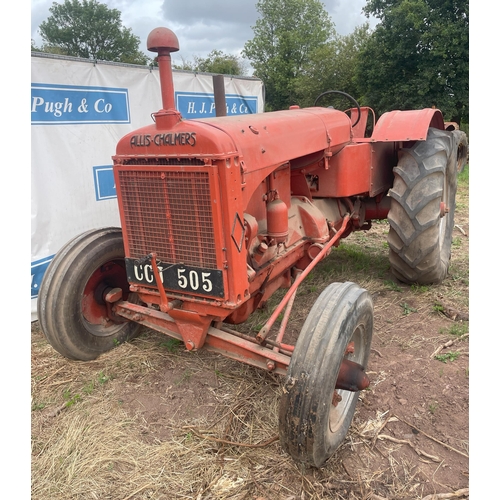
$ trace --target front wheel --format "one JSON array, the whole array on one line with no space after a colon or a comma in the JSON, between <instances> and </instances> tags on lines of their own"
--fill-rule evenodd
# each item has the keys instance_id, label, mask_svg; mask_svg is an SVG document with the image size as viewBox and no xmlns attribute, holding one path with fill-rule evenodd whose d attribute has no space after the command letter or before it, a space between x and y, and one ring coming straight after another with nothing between
<instances>
[{"instance_id":1,"label":"front wheel","mask_svg":"<svg viewBox=\"0 0 500 500\"><path fill-rule=\"evenodd\" d=\"M398 280L406 283L423 285L440 283L446 276L451 255L451 244L454 225L455 201L457 186L457 156L458 146L455 142L455 136L450 132L430 128L426 141L417 142L412 148L401 150L398 165L394 169L394 184L389 193L391 198L391 206L388 216L390 227L388 238L389 256L392 272Z\"/></svg>"},{"instance_id":2,"label":"front wheel","mask_svg":"<svg viewBox=\"0 0 500 500\"><path fill-rule=\"evenodd\" d=\"M107 228L88 231L72 239L58 252L48 267L41 284L37 307L38 318L42 331L53 348L65 357L75 360L92 360L117 345L133 338L139 333L140 325L112 315L109 306L104 297L110 290L121 288L124 300L129 298L127 278L124 261L124 250L121 228Z\"/></svg>"},{"instance_id":3,"label":"front wheel","mask_svg":"<svg viewBox=\"0 0 500 500\"><path fill-rule=\"evenodd\" d=\"M337 389L340 370L344 360L357 363L362 370L366 367L369 355L373 328L373 304L369 293L355 284L348 282L330 284L321 294L313 306L303 326L292 356L285 380L284 391L280 404L279 419L279 431L281 446L296 460L307 465L319 467L336 451L345 438L352 420L359 395L359 391Z\"/></svg>"}]
</instances>

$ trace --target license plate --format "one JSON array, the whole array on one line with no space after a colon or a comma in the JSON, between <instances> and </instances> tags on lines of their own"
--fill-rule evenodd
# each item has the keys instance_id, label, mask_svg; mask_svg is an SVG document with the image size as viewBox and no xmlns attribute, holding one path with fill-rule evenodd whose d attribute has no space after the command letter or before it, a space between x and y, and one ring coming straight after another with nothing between
<instances>
[{"instance_id":1,"label":"license plate","mask_svg":"<svg viewBox=\"0 0 500 500\"><path fill-rule=\"evenodd\" d=\"M223 278L221 270L206 269L178 264L171 264L162 262L157 260L157 266L164 289L185 293L189 293L220 297L224 296ZM151 262L151 259L143 260L125 258L128 282L148 286L157 286Z\"/></svg>"}]
</instances>

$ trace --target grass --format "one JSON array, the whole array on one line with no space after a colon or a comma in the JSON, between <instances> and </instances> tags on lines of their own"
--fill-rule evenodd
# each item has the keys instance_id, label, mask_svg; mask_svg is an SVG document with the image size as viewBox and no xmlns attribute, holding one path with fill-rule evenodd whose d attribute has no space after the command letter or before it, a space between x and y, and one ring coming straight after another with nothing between
<instances>
[{"instance_id":1,"label":"grass","mask_svg":"<svg viewBox=\"0 0 500 500\"><path fill-rule=\"evenodd\" d=\"M434 402L433 402L429 404L429 412L434 415L438 407L438 403Z\"/></svg>"},{"instance_id":2,"label":"grass","mask_svg":"<svg viewBox=\"0 0 500 500\"><path fill-rule=\"evenodd\" d=\"M403 310L403 315L407 315L413 312L417 312L418 309L415 308L410 306L406 303L399 304Z\"/></svg>"},{"instance_id":3,"label":"grass","mask_svg":"<svg viewBox=\"0 0 500 500\"><path fill-rule=\"evenodd\" d=\"M452 362L458 358L460 354L459 352L448 352L448 353L436 355L435 358L439 361L444 362L442 363Z\"/></svg>"},{"instance_id":4,"label":"grass","mask_svg":"<svg viewBox=\"0 0 500 500\"><path fill-rule=\"evenodd\" d=\"M375 274L378 277L386 274L389 266L388 257L385 252L382 254L379 247L360 246L358 242L354 243L345 241L341 241L339 247L334 250L334 258L328 259L319 264L314 270L312 279L319 277L323 280L327 280L333 277L341 281L343 277L357 275L371 275ZM366 236L361 232L356 235L358 240L366 240Z\"/></svg>"},{"instance_id":5,"label":"grass","mask_svg":"<svg viewBox=\"0 0 500 500\"><path fill-rule=\"evenodd\" d=\"M385 279L384 284L387 288L389 290L397 292L402 292L402 287L397 283L391 280L386 280Z\"/></svg>"},{"instance_id":6,"label":"grass","mask_svg":"<svg viewBox=\"0 0 500 500\"><path fill-rule=\"evenodd\" d=\"M458 181L460 185L463 189L468 195L469 185L469 166L470 165L466 164L463 170L458 175ZM461 201L463 200L458 200Z\"/></svg>"},{"instance_id":7,"label":"grass","mask_svg":"<svg viewBox=\"0 0 500 500\"><path fill-rule=\"evenodd\" d=\"M35 324L32 328L32 400L31 405L32 449L32 500L120 499L125 500L253 500L260 498L279 500L367 499L420 500L430 493L448 493L467 480L467 463L452 462L457 457L446 448L419 435L419 449L440 457L436 463L405 444L412 432L393 416L405 416L419 427L457 449L468 434L453 434L450 426L457 413L466 412L468 374L467 355L469 322L452 322L443 315L444 305L450 304L463 311L468 311L468 238L456 230L449 277L439 286L411 286L398 282L390 273L387 244L388 221L375 222L371 230L352 233L320 263L301 285L288 329L294 336L299 333L312 304L329 282L352 281L367 289L374 299L375 330L369 369L370 390L363 393L347 438L337 453L322 469L309 470L295 464L275 441L263 447L255 446L276 436L282 386L279 377L206 352L187 352L182 343L147 329L131 343L125 343L88 364L64 360L47 343ZM278 289L263 309L255 312L245 324L230 327L256 334L287 291ZM468 166L460 178L455 223L468 228ZM436 348L451 339L454 350L431 357ZM420 390L420 399L407 396L406 389ZM391 435L398 443L376 437ZM456 474L444 480L440 473ZM453 394L442 392L449 384Z\"/></svg>"},{"instance_id":8,"label":"grass","mask_svg":"<svg viewBox=\"0 0 500 500\"><path fill-rule=\"evenodd\" d=\"M446 328L441 329L440 332L443 333L449 334L458 337L462 337L467 334L469 333L469 324L468 322L464 322L462 323L455 323Z\"/></svg>"},{"instance_id":9,"label":"grass","mask_svg":"<svg viewBox=\"0 0 500 500\"><path fill-rule=\"evenodd\" d=\"M160 347L166 348L166 349L169 353L174 354L178 352L183 346L182 342L180 340L173 338L168 338L167 340L160 343Z\"/></svg>"},{"instance_id":10,"label":"grass","mask_svg":"<svg viewBox=\"0 0 500 500\"><path fill-rule=\"evenodd\" d=\"M434 312L440 313L444 313L444 307L443 305L439 303L435 303L432 308Z\"/></svg>"},{"instance_id":11,"label":"grass","mask_svg":"<svg viewBox=\"0 0 500 500\"><path fill-rule=\"evenodd\" d=\"M106 375L101 371L98 375L98 383L101 384L106 384L111 378L111 377Z\"/></svg>"},{"instance_id":12,"label":"grass","mask_svg":"<svg viewBox=\"0 0 500 500\"><path fill-rule=\"evenodd\" d=\"M72 395L69 389L66 389L63 394L63 398L66 402L66 407L70 407L80 401L82 398L80 394L76 394Z\"/></svg>"}]
</instances>

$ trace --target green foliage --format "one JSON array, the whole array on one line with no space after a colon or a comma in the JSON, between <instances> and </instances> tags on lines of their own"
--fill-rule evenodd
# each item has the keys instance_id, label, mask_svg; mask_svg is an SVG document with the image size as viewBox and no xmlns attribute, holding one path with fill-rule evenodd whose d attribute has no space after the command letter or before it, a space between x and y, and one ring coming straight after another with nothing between
<instances>
[{"instance_id":1,"label":"green foliage","mask_svg":"<svg viewBox=\"0 0 500 500\"><path fill-rule=\"evenodd\" d=\"M220 74L237 76L238 75L244 75L246 71L245 66L241 59L237 56L223 53L222 51L216 50L212 50L206 58L194 56L194 62L182 61L184 62L180 65L173 64L174 69Z\"/></svg>"},{"instance_id":2,"label":"green foliage","mask_svg":"<svg viewBox=\"0 0 500 500\"><path fill-rule=\"evenodd\" d=\"M63 393L63 399L66 401L65 405L66 407L70 407L77 403L77 402L81 400L81 395L79 394L72 395L69 389L66 389Z\"/></svg>"},{"instance_id":3,"label":"green foliage","mask_svg":"<svg viewBox=\"0 0 500 500\"><path fill-rule=\"evenodd\" d=\"M149 57L139 51L140 38L132 34L131 29L122 26L121 13L116 9L111 9L95 0L66 0L60 4L54 2L49 10L52 14L45 21L40 24L39 30L44 43L42 50L46 52L91 59L146 65L150 61Z\"/></svg>"},{"instance_id":4,"label":"green foliage","mask_svg":"<svg viewBox=\"0 0 500 500\"><path fill-rule=\"evenodd\" d=\"M440 330L440 333L447 333L453 335L457 337L461 337L469 333L469 327L468 322L464 322L462 323L456 323L452 325L448 328Z\"/></svg>"},{"instance_id":5,"label":"green foliage","mask_svg":"<svg viewBox=\"0 0 500 500\"><path fill-rule=\"evenodd\" d=\"M32 401L31 407L31 411L36 411L41 410L46 407L46 403Z\"/></svg>"},{"instance_id":6,"label":"green foliage","mask_svg":"<svg viewBox=\"0 0 500 500\"><path fill-rule=\"evenodd\" d=\"M84 385L83 392L88 395L92 394L95 389L95 384L93 380Z\"/></svg>"},{"instance_id":7,"label":"green foliage","mask_svg":"<svg viewBox=\"0 0 500 500\"><path fill-rule=\"evenodd\" d=\"M433 311L438 313L442 313L444 312L444 308L442 304L436 303L435 303L433 307Z\"/></svg>"},{"instance_id":8,"label":"green foliage","mask_svg":"<svg viewBox=\"0 0 500 500\"><path fill-rule=\"evenodd\" d=\"M324 260L318 264L311 274L315 276L321 275L325 279L331 281L351 280L353 275L361 272L366 275L371 275L375 273L379 276L385 276L389 269L388 258L386 253L380 253L377 248L361 247L357 243L352 243L343 240L335 250L333 250L330 258Z\"/></svg>"},{"instance_id":9,"label":"green foliage","mask_svg":"<svg viewBox=\"0 0 500 500\"><path fill-rule=\"evenodd\" d=\"M183 344L183 342L177 339L173 338L170 338L165 341L161 343L160 344L161 347L165 347L166 348L168 352L173 354L179 351L179 350Z\"/></svg>"},{"instance_id":10,"label":"green foliage","mask_svg":"<svg viewBox=\"0 0 500 500\"><path fill-rule=\"evenodd\" d=\"M469 109L468 88L469 41L468 28L469 9L467 0L369 0L363 12L374 16L380 20L360 55L357 71L357 83L362 93L361 103L374 107L379 114L394 109L408 110L434 106L441 109L447 121L468 122Z\"/></svg>"},{"instance_id":11,"label":"green foliage","mask_svg":"<svg viewBox=\"0 0 500 500\"><path fill-rule=\"evenodd\" d=\"M389 290L397 292L402 292L402 289L398 284L391 280L386 280L385 279L384 284Z\"/></svg>"},{"instance_id":12,"label":"green foliage","mask_svg":"<svg viewBox=\"0 0 500 500\"><path fill-rule=\"evenodd\" d=\"M435 359L444 363L447 363L448 361L452 362L453 361L459 357L459 353L457 352L449 352L444 354L435 356Z\"/></svg>"},{"instance_id":13,"label":"green foliage","mask_svg":"<svg viewBox=\"0 0 500 500\"><path fill-rule=\"evenodd\" d=\"M98 381L101 385L107 383L110 379L111 381L111 377L106 375L101 371L98 375Z\"/></svg>"},{"instance_id":14,"label":"green foliage","mask_svg":"<svg viewBox=\"0 0 500 500\"><path fill-rule=\"evenodd\" d=\"M469 186L469 166L470 165L466 164L463 170L458 175L458 180L459 184L463 186L468 188Z\"/></svg>"},{"instance_id":15,"label":"green foliage","mask_svg":"<svg viewBox=\"0 0 500 500\"><path fill-rule=\"evenodd\" d=\"M251 61L257 77L263 80L266 87L266 105L269 110L287 109L291 104L297 104L299 97L297 93L297 79L303 74L313 52L331 40L334 33L334 27L321 1L317 0L259 0L255 6L260 15L253 29L255 35L253 39L246 42L242 54Z\"/></svg>"},{"instance_id":16,"label":"green foliage","mask_svg":"<svg viewBox=\"0 0 500 500\"><path fill-rule=\"evenodd\" d=\"M313 51L304 66L303 73L298 76L296 83L296 92L299 98L299 104L304 107L313 105L317 96L328 90L340 90L349 94L356 98L360 95L355 79L356 70L360 52L367 42L370 36L369 24L368 23L356 28L352 34L345 36L337 35L330 41L320 46ZM352 107L351 103L342 98L344 100L319 102L318 105L332 105L337 109L343 110Z\"/></svg>"},{"instance_id":17,"label":"green foliage","mask_svg":"<svg viewBox=\"0 0 500 500\"><path fill-rule=\"evenodd\" d=\"M413 312L417 312L417 309L410 306L405 302L405 303L400 304L400 305L403 310L403 315L408 315Z\"/></svg>"}]
</instances>

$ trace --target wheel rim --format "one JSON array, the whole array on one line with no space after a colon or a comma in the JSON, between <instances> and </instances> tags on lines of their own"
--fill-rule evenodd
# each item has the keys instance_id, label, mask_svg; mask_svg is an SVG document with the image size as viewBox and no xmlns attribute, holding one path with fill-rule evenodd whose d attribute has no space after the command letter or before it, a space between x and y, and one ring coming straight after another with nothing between
<instances>
[{"instance_id":1,"label":"wheel rim","mask_svg":"<svg viewBox=\"0 0 500 500\"><path fill-rule=\"evenodd\" d=\"M443 243L444 244L447 225L447 212L446 214L447 206L447 196L444 196L444 201L441 202L442 210L440 211L445 213L441 213L440 217L439 226L439 238L438 243L440 251L443 247ZM446 188L445 186L445 190L446 192Z\"/></svg>"},{"instance_id":2,"label":"wheel rim","mask_svg":"<svg viewBox=\"0 0 500 500\"><path fill-rule=\"evenodd\" d=\"M467 157L466 153L466 149L464 145L460 144L458 147L457 154L457 159L458 157L457 164L457 173L461 173L463 169L466 162L466 157Z\"/></svg>"},{"instance_id":3,"label":"wheel rim","mask_svg":"<svg viewBox=\"0 0 500 500\"><path fill-rule=\"evenodd\" d=\"M358 397L359 393L340 389L336 389L332 398L332 402L329 415L329 431L333 434L339 431L353 403L355 403ZM364 364L365 352L364 344L363 340L365 336L365 330L364 325L358 325L354 331L348 345L352 343L354 346L354 352L345 354L344 358L356 362L360 364ZM341 397L341 400L335 405L335 399L337 395Z\"/></svg>"},{"instance_id":4,"label":"wheel rim","mask_svg":"<svg viewBox=\"0 0 500 500\"><path fill-rule=\"evenodd\" d=\"M443 193L442 200L440 206L439 236L438 245L441 252L445 243L450 214L450 189L448 183L448 174L449 176L448 169L445 173L443 189Z\"/></svg>"},{"instance_id":5,"label":"wheel rim","mask_svg":"<svg viewBox=\"0 0 500 500\"><path fill-rule=\"evenodd\" d=\"M123 259L115 259L107 262L97 268L91 275L86 283L82 294L81 305L81 314L87 329L92 334L98 336L106 336L111 335L116 332L124 321L111 314L110 306L104 299L106 292L114 288L120 288L125 292L128 288L128 284Z\"/></svg>"}]
</instances>

